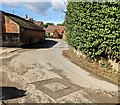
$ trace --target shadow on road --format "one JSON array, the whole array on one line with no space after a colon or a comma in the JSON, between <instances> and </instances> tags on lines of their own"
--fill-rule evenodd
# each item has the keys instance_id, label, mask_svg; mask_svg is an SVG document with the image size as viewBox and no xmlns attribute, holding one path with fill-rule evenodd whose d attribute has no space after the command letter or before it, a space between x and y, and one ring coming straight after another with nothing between
<instances>
[{"instance_id":1,"label":"shadow on road","mask_svg":"<svg viewBox=\"0 0 120 105\"><path fill-rule=\"evenodd\" d=\"M25 90L21 90L16 88L17 87L12 87L0 86L0 100L14 99L17 98L21 97L26 96L25 92L27 92Z\"/></svg>"},{"instance_id":2,"label":"shadow on road","mask_svg":"<svg viewBox=\"0 0 120 105\"><path fill-rule=\"evenodd\" d=\"M59 42L52 40L48 40L48 39L43 42L40 42L32 44L20 46L25 49L29 49L32 48L30 49L43 48L50 48L57 44Z\"/></svg>"}]
</instances>

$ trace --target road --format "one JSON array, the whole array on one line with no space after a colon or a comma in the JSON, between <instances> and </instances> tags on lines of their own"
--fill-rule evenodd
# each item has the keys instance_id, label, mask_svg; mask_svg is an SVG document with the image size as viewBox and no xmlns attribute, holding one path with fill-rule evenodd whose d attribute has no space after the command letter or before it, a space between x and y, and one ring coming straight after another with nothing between
<instances>
[{"instance_id":1,"label":"road","mask_svg":"<svg viewBox=\"0 0 120 105\"><path fill-rule=\"evenodd\" d=\"M65 58L64 58L62 54L63 50L67 50L69 48L67 43L65 41L58 39L47 39L46 44L45 42L42 46L35 48L21 48L11 53L5 54L3 54L2 59L3 60L2 67L2 86L5 86L11 88L15 87L16 88L27 92L22 96L23 93L19 96L14 96L14 98L10 98L10 96L8 96L8 100L4 101L7 103L11 103L9 102L16 103L114 103L118 102L118 86L108 82L103 79L88 72L82 69L69 61ZM16 94L17 95L17 91Z\"/></svg>"}]
</instances>

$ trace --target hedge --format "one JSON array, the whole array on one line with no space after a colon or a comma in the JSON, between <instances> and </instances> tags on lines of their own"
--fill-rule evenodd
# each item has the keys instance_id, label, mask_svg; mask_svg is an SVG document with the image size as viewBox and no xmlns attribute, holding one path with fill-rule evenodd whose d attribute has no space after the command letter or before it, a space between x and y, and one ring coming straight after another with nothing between
<instances>
[{"instance_id":1,"label":"hedge","mask_svg":"<svg viewBox=\"0 0 120 105\"><path fill-rule=\"evenodd\" d=\"M120 60L120 2L68 2L66 15L65 18L65 23L67 34L67 40L69 44L77 49L78 49L88 56L92 58L106 57L118 61Z\"/></svg>"}]
</instances>

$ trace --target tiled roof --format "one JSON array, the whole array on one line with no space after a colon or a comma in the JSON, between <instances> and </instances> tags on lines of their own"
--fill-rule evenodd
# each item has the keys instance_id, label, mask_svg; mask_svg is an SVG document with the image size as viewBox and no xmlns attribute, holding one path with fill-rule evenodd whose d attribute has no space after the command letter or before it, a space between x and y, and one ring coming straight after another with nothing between
<instances>
[{"instance_id":1,"label":"tiled roof","mask_svg":"<svg viewBox=\"0 0 120 105\"><path fill-rule=\"evenodd\" d=\"M45 28L45 31L48 32L53 33L55 29L57 30L60 35L65 29L65 26L47 26L49 27Z\"/></svg>"},{"instance_id":2,"label":"tiled roof","mask_svg":"<svg viewBox=\"0 0 120 105\"><path fill-rule=\"evenodd\" d=\"M34 23L40 27L44 27L44 25L43 21L33 21Z\"/></svg>"},{"instance_id":3,"label":"tiled roof","mask_svg":"<svg viewBox=\"0 0 120 105\"><path fill-rule=\"evenodd\" d=\"M52 33L56 30L53 28L44 28L45 31L49 33Z\"/></svg>"},{"instance_id":4,"label":"tiled roof","mask_svg":"<svg viewBox=\"0 0 120 105\"><path fill-rule=\"evenodd\" d=\"M36 30L44 30L32 22L29 21L25 19L20 17L13 14L8 13L1 11L0 11L2 15L4 15L8 17L15 22L20 26L24 28L26 28Z\"/></svg>"}]
</instances>

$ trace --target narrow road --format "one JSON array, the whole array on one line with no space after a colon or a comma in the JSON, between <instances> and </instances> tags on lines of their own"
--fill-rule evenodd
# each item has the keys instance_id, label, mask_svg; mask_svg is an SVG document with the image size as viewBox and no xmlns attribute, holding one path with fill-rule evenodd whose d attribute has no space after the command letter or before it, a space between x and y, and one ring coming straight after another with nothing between
<instances>
[{"instance_id":1,"label":"narrow road","mask_svg":"<svg viewBox=\"0 0 120 105\"><path fill-rule=\"evenodd\" d=\"M12 86L16 87L20 89L26 90L26 94L25 96L5 101L8 102L29 103L116 103L118 100L118 86L117 86L106 81L86 71L75 65L62 56L62 51L68 49L68 45L65 41L58 39L47 39L48 41L40 48L23 49L23 51L22 52L18 52L16 56L12 57L7 64L3 64L3 77L6 76L6 79L3 79L3 86Z\"/></svg>"}]
</instances>

